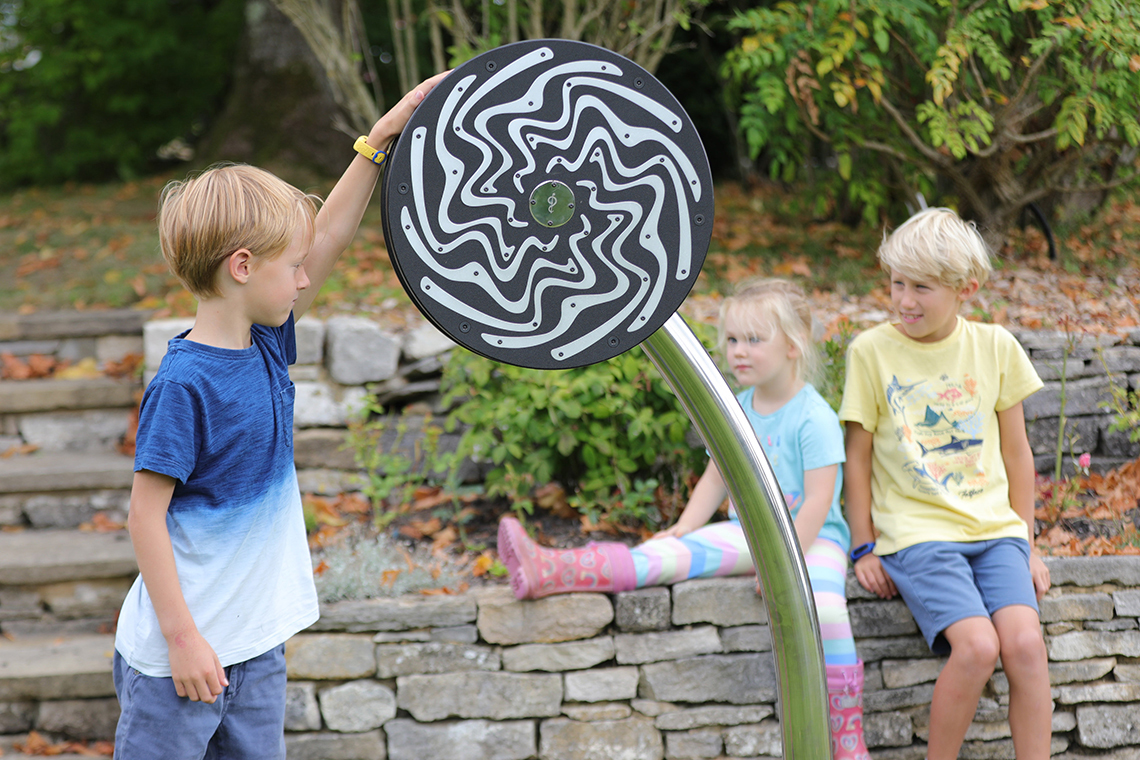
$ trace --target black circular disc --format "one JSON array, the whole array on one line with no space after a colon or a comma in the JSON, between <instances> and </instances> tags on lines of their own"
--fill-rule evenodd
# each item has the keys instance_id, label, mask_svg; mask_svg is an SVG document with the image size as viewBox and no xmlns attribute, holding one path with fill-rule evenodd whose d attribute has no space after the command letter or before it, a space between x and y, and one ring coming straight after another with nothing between
<instances>
[{"instance_id":1,"label":"black circular disc","mask_svg":"<svg viewBox=\"0 0 1140 760\"><path fill-rule=\"evenodd\" d=\"M473 352L514 365L546 369L577 367L609 359L642 342L677 310L695 282L711 239L713 212L712 177L696 128L671 93L644 69L611 51L585 43L552 39L514 43L482 54L451 72L417 108L389 156L382 187L385 238L392 264L415 305L444 333Z\"/></svg>"}]
</instances>

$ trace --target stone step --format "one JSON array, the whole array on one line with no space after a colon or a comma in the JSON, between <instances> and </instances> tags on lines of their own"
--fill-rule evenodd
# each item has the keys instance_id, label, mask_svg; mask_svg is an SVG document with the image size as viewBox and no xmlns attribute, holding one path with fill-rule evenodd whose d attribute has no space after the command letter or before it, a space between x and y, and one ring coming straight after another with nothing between
<instances>
[{"instance_id":1,"label":"stone step","mask_svg":"<svg viewBox=\"0 0 1140 760\"><path fill-rule=\"evenodd\" d=\"M138 570L128 532L122 530L109 532L88 532L69 530L25 530L13 532L0 532L0 586L31 586L96 579L132 577Z\"/></svg>"},{"instance_id":2,"label":"stone step","mask_svg":"<svg viewBox=\"0 0 1140 760\"><path fill-rule=\"evenodd\" d=\"M80 313L73 311L46 311L26 315L8 312L0 313L0 340L8 341L27 340L41 340L62 338L96 337L106 335L140 335L151 312L139 310L122 309L118 310L88 311Z\"/></svg>"},{"instance_id":3,"label":"stone step","mask_svg":"<svg viewBox=\"0 0 1140 760\"><path fill-rule=\"evenodd\" d=\"M97 378L67 380L49 379L0 381L0 411L11 414L70 410L121 408L133 408L136 404L135 395L142 387L140 382L101 377Z\"/></svg>"},{"instance_id":4,"label":"stone step","mask_svg":"<svg viewBox=\"0 0 1140 760\"><path fill-rule=\"evenodd\" d=\"M115 489L129 489L133 479L133 457L111 453L41 452L33 454L0 459L0 494L31 493L46 493L64 491L85 491Z\"/></svg>"},{"instance_id":5,"label":"stone step","mask_svg":"<svg viewBox=\"0 0 1140 760\"><path fill-rule=\"evenodd\" d=\"M114 636L109 634L95 634L70 638L0 640L0 702L35 701L90 698L115 696L112 673Z\"/></svg>"}]
</instances>

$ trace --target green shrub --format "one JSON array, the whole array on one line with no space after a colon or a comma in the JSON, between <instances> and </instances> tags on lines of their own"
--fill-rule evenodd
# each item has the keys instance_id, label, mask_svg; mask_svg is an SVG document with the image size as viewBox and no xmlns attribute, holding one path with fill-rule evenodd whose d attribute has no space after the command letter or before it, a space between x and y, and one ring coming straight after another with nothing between
<instances>
[{"instance_id":1,"label":"green shrub","mask_svg":"<svg viewBox=\"0 0 1140 760\"><path fill-rule=\"evenodd\" d=\"M773 175L789 181L820 158L831 159L849 201L862 208L865 220L875 226L891 200L913 202L916 191L944 204L956 199L963 213L989 232L1002 233L1016 223L1023 207L1034 202L1049 207L1079 191L1101 189L1137 178L1131 163L1140 139L1140 88L1135 84L1140 57L1140 4L1115 0L1008 0L962 4L945 0L794 0L755 4L739 12L729 27L743 35L739 45L726 56L725 69L740 109L740 129L755 157L764 151Z\"/></svg>"},{"instance_id":2,"label":"green shrub","mask_svg":"<svg viewBox=\"0 0 1140 760\"><path fill-rule=\"evenodd\" d=\"M466 351L455 351L446 368L443 381L446 402L461 399L448 421L468 426L459 445L459 455L489 462L494 466L484 482L489 495L507 497L520 514L534 511L533 489L556 480L567 490L569 504L593 520L601 516L618 522L643 524L652 530L686 502L692 476L702 470L708 458L703 449L685 440L691 423L675 395L639 346L609 361L582 368L551 371L527 369L498 363Z\"/></svg>"},{"instance_id":3,"label":"green shrub","mask_svg":"<svg viewBox=\"0 0 1140 760\"><path fill-rule=\"evenodd\" d=\"M367 396L358 416L349 422L346 446L353 451L356 464L364 470L366 479L362 491L372 504L378 525L391 520L397 513L383 510L386 505L398 506L411 500L416 488L456 476L460 462L452 452L441 451L439 443L444 430L430 415L423 417L412 415L386 415L374 396ZM450 489L455 490L455 483L449 482Z\"/></svg>"},{"instance_id":4,"label":"green shrub","mask_svg":"<svg viewBox=\"0 0 1140 760\"><path fill-rule=\"evenodd\" d=\"M154 166L157 148L178 137L188 137L215 108L227 85L236 46L243 24L241 0L170 0L122 0L113 3L84 0L20 0L0 5L0 186L79 179L131 178Z\"/></svg>"}]
</instances>

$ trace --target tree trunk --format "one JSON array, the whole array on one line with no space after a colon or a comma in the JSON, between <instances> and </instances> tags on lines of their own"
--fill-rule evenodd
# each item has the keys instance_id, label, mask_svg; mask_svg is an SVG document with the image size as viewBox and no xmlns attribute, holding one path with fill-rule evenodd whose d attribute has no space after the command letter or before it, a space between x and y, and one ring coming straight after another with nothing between
<instances>
[{"instance_id":1,"label":"tree trunk","mask_svg":"<svg viewBox=\"0 0 1140 760\"><path fill-rule=\"evenodd\" d=\"M352 158L351 140L332 126L338 111L322 69L294 25L267 0L248 0L246 7L246 26L234 71L234 81L223 112L211 127L198 152L201 164L228 161L257 164L300 186L308 185L319 179L339 176Z\"/></svg>"}]
</instances>

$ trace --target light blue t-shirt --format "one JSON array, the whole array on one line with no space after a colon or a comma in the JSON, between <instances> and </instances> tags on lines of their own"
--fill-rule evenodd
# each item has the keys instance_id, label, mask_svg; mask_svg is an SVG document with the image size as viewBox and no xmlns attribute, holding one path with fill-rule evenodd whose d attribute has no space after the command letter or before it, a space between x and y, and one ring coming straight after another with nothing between
<instances>
[{"instance_id":1,"label":"light blue t-shirt","mask_svg":"<svg viewBox=\"0 0 1140 760\"><path fill-rule=\"evenodd\" d=\"M319 613L293 455L293 387L287 368L297 357L293 317L279 328L252 326L252 346L241 350L223 349L175 337L142 399L134 470L150 470L177 479L167 517L180 585L196 626L225 667L264 654L317 620ZM150 677L170 676L168 649L141 574L129 590L118 621L115 647L130 666Z\"/></svg>"},{"instance_id":2,"label":"light blue t-shirt","mask_svg":"<svg viewBox=\"0 0 1140 760\"><path fill-rule=\"evenodd\" d=\"M831 506L818 536L837 542L847 552L850 548L850 530L842 514L840 503L843 479L842 464L845 460L845 448L843 434L837 415L812 385L807 384L781 408L769 415L761 415L752 408L754 388L743 390L737 397L768 459L787 502L791 514L794 519L804 499L804 471L839 464Z\"/></svg>"}]
</instances>

